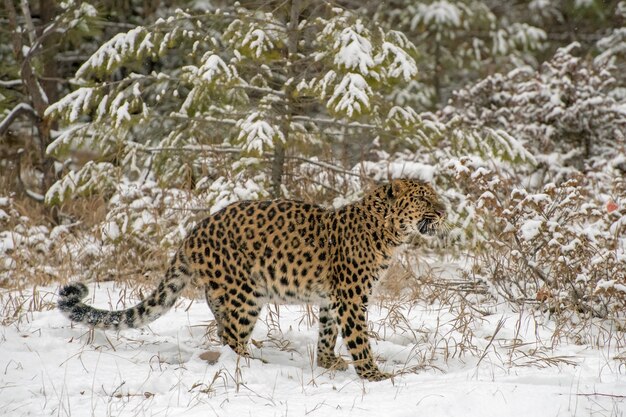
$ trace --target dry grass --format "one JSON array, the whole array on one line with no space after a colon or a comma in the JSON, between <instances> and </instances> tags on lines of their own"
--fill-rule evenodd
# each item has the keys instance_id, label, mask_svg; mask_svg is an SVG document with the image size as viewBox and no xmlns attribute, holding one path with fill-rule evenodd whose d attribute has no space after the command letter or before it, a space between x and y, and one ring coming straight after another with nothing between
<instances>
[{"instance_id":1,"label":"dry grass","mask_svg":"<svg viewBox=\"0 0 626 417\"><path fill-rule=\"evenodd\" d=\"M5 326L15 324L19 326L22 323L31 321L35 312L47 311L56 308L56 294L47 290L43 290L36 286L25 290L10 291L4 290L0 290L0 325Z\"/></svg>"},{"instance_id":2,"label":"dry grass","mask_svg":"<svg viewBox=\"0 0 626 417\"><path fill-rule=\"evenodd\" d=\"M373 341L386 341L399 335L409 341L413 347L400 363L395 358L378 358L391 361L398 374L418 372L425 369L443 369L451 361L475 361L478 365L497 362L501 366L552 366L572 363L572 358L554 355L553 350L563 341L622 349L626 346L624 331L620 324L591 319L586 323L574 323L561 317L551 317L532 303L521 304L516 324L517 335L504 337L500 334L501 324L488 336L476 333L486 318L497 310L498 296L492 293L489 284L475 277L470 268L463 274L449 269L450 260L424 255L429 252L409 247L390 268L376 290L373 307L385 312L382 317L370 323L369 331ZM104 200L97 198L80 201L63 207L63 213L73 222L68 233L60 233L51 247L24 246L9 254L14 264L9 275L0 275L7 290L0 293L2 325L18 324L32 320L33 312L55 309L55 293L38 289L75 280L94 282L114 281L120 283L119 291L109 294L108 306L113 309L126 308L149 293L163 274L169 261L172 249L130 240L121 240L114 245L93 245L93 236L105 215ZM296 353L296 349L281 329L281 307L272 305L263 319L268 330L266 336L252 342L257 348ZM27 228L45 222L45 216L36 206L25 200L16 199L13 206L23 217L18 219ZM220 384L233 384L241 390L241 369L232 373L218 371L211 383L197 385L198 393L209 394ZM555 325L552 337L547 339L538 334L532 342L524 340L520 333L524 327L542 328L547 320ZM297 326L308 330L317 327L316 309L305 307ZM219 345L214 321L205 322L204 344ZM437 321L416 326L416 319L409 317L417 309ZM316 369L314 344L298 354L308 356L311 369ZM183 296L193 299L205 297L200 291L188 290ZM303 385L315 385L315 371L311 381L302 381ZM624 359L618 355L615 360L626 366ZM13 229L18 224L14 223L6 226Z\"/></svg>"}]
</instances>

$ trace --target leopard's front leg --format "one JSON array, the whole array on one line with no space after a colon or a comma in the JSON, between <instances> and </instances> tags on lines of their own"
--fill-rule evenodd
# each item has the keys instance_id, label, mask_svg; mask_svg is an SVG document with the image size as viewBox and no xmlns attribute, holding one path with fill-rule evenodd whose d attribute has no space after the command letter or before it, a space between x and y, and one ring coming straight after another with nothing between
<instances>
[{"instance_id":1,"label":"leopard's front leg","mask_svg":"<svg viewBox=\"0 0 626 417\"><path fill-rule=\"evenodd\" d=\"M362 378L372 381L377 381L389 378L393 375L387 373L381 372L377 366L372 355L367 333L367 323L365 314L367 306L366 297L358 297L359 302L355 302L354 298L346 297L341 297L345 299L343 300L338 308L339 318L343 339L352 357L357 374Z\"/></svg>"},{"instance_id":2,"label":"leopard's front leg","mask_svg":"<svg viewBox=\"0 0 626 417\"><path fill-rule=\"evenodd\" d=\"M346 362L339 356L334 353L338 332L338 324L337 307L338 303L324 303L320 305L319 316L319 334L317 350L317 364L322 367L335 370L345 370L348 366Z\"/></svg>"}]
</instances>

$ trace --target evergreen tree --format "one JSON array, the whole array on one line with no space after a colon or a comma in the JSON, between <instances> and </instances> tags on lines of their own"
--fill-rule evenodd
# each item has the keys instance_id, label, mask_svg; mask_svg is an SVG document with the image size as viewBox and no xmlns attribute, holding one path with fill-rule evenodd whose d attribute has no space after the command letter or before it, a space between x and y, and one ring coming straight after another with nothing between
<instances>
[{"instance_id":1,"label":"evergreen tree","mask_svg":"<svg viewBox=\"0 0 626 417\"><path fill-rule=\"evenodd\" d=\"M0 83L0 97L5 98L0 103L0 137L17 143L21 150L11 156L17 163L17 167L21 167L23 148L29 149L34 154L30 155L40 175L31 172L29 184L23 185L21 168L15 175L26 194L39 201L43 201L43 194L55 180L54 160L46 154L46 148L53 140L52 130L55 124L45 113L47 106L58 99L60 88L60 65L61 52L74 47L80 39L89 34L91 25L96 16L96 9L89 3L69 1L58 5L54 0L43 0L35 2L5 0L3 4L6 15L6 27L10 30L2 34L4 47L0 48L0 58L3 63L0 73L0 77L6 80ZM22 134L28 131L28 125L33 127L34 133ZM29 143L28 135L32 134L33 143ZM21 122L27 120L27 125Z\"/></svg>"},{"instance_id":2,"label":"evergreen tree","mask_svg":"<svg viewBox=\"0 0 626 417\"><path fill-rule=\"evenodd\" d=\"M47 194L48 203L59 204L69 197L99 192L112 196L123 193L120 183L129 181L140 185L153 182L166 190L188 190L188 196L210 202L214 210L235 199L285 195L303 182L333 189L338 184L322 172L311 175L311 167L352 176L333 155L345 138L361 138L357 146L366 147L377 137L391 141L390 125L402 125L406 131L412 121L405 117L415 112L397 107L387 98L392 88L415 77L414 46L399 32L385 31L343 9L310 5L308 9L295 0L286 4L267 5L267 10L251 10L241 6L207 12L178 11L175 15L118 35L103 45L78 69L74 82L80 87L50 107L45 115L62 120L65 129L47 150L60 158L66 158L77 149L85 148L97 155L78 170L70 170ZM328 154L328 161L320 161L319 154ZM129 224L118 219L116 224ZM284 187L286 178L290 187Z\"/></svg>"},{"instance_id":3,"label":"evergreen tree","mask_svg":"<svg viewBox=\"0 0 626 417\"><path fill-rule=\"evenodd\" d=\"M419 80L412 85L410 89L399 96L402 101L409 101L420 108L437 109L446 101L452 91L466 84L471 80L483 77L494 71L501 71L522 62L535 62L533 56L544 47L546 36L545 31L522 21L510 20L507 15L498 16L489 2L482 0L429 0L425 1L405 0L396 0L393 7L381 6L377 14L378 18L403 31L414 44L418 45L420 72Z\"/></svg>"}]
</instances>

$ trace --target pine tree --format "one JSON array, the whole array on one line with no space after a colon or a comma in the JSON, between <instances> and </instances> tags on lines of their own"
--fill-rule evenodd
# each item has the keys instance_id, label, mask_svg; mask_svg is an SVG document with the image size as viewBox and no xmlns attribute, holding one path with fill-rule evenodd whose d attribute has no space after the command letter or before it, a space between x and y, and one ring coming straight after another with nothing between
<instances>
[{"instance_id":1,"label":"pine tree","mask_svg":"<svg viewBox=\"0 0 626 417\"><path fill-rule=\"evenodd\" d=\"M188 195L207 201L215 209L235 199L287 195L301 183L333 188L335 183L330 174L357 175L343 168L339 159L332 156L346 138L361 138L357 146L368 146L378 136L384 141L392 141L391 125L409 129L415 112L395 106L387 97L393 88L414 78L417 70L414 58L415 47L399 32L385 31L343 9L312 6L305 8L296 0L284 5L268 5L266 10L251 10L241 6L201 13L181 11L150 26L140 26L118 35L103 45L78 69L74 82L80 87L51 106L45 114L63 121L64 129L48 150L59 158L67 157L76 149L86 148L98 156L77 170L71 170L47 192L49 204L58 204L71 197L93 193L104 193L115 198L122 191L118 183L127 178L140 188L149 181L166 190L187 190ZM321 153L328 156L327 162L317 158Z\"/></svg>"},{"instance_id":2,"label":"pine tree","mask_svg":"<svg viewBox=\"0 0 626 417\"><path fill-rule=\"evenodd\" d=\"M534 62L533 55L544 47L546 31L522 21L511 20L507 15L497 15L493 5L484 0L431 0L425 1L399 0L394 2L395 8L381 5L377 15L379 19L403 30L414 44L418 45L420 75L419 80L400 96L401 100L411 102L420 109L439 109L446 101L452 91L466 84L469 80L481 78L496 70L501 71L522 62Z\"/></svg>"},{"instance_id":3,"label":"pine tree","mask_svg":"<svg viewBox=\"0 0 626 417\"><path fill-rule=\"evenodd\" d=\"M53 140L52 131L55 122L45 115L46 107L58 99L59 81L58 54L67 47L72 47L77 39L89 34L88 24L96 17L96 9L88 3L65 2L58 7L54 0L42 0L36 3L20 1L18 8L13 0L5 0L3 4L7 18L8 35L4 34L3 39L10 48L4 46L0 51L0 58L3 63L0 76L9 80L0 82L0 95L5 96L0 105L0 138L17 141L22 149L12 156L20 168L24 148L33 150L33 156L42 178L30 184L22 183L22 172L19 168L16 176L24 192L37 201L43 201L43 195L55 180L54 159L45 154L46 148ZM22 139L25 127L30 125L35 129L33 145ZM29 124L21 124L24 115ZM39 16L36 22L33 17L35 13ZM37 176L31 173L30 177Z\"/></svg>"}]
</instances>

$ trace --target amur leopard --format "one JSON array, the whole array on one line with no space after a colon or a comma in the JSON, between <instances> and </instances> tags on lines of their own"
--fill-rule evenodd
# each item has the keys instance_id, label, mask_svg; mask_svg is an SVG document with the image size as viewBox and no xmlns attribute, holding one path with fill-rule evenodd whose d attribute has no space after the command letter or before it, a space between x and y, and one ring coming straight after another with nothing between
<instances>
[{"instance_id":1,"label":"amur leopard","mask_svg":"<svg viewBox=\"0 0 626 417\"><path fill-rule=\"evenodd\" d=\"M328 209L320 206L291 200L245 201L234 203L199 222L182 242L164 277L153 292L136 306L120 311L109 311L94 308L82 302L89 292L84 283L70 284L60 289L58 307L70 320L101 329L119 329L140 327L158 318L172 307L183 289L189 284L204 290L208 304L214 315L221 341L243 356L247 353L247 344L262 307L269 302L319 304L319 339L317 345L317 364L321 367L344 370L348 364L334 351L339 330L358 376L371 380L381 380L391 376L378 369L371 352L367 331L366 312L373 284L387 267L394 249L416 234L436 234L445 221L445 209L432 187L426 183L414 180L394 180L388 184L375 188L361 200L338 209Z\"/></svg>"}]
</instances>

